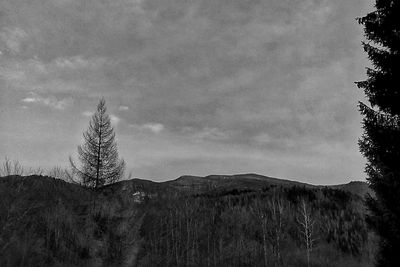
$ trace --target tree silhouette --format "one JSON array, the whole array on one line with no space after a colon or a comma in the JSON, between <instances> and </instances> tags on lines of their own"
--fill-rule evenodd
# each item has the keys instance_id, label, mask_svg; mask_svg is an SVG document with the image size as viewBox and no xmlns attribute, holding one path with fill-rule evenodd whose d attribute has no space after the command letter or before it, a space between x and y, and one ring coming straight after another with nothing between
<instances>
[{"instance_id":1,"label":"tree silhouette","mask_svg":"<svg viewBox=\"0 0 400 267\"><path fill-rule=\"evenodd\" d=\"M125 162L118 159L118 154L114 131L109 115L105 113L107 109L106 107L104 98L102 98L97 107L97 111L93 115L90 121L88 130L83 133L84 144L78 146L78 152L81 163L81 168L78 168L70 156L70 161L73 172L79 177L81 185L82 184L89 187L98 188L104 185L118 181L123 175L125 167Z\"/></svg>"},{"instance_id":2,"label":"tree silhouette","mask_svg":"<svg viewBox=\"0 0 400 267\"><path fill-rule=\"evenodd\" d=\"M379 251L377 257L377 266L400 266L400 259L398 253L400 246L400 119L400 53L400 0L376 0L375 6L376 10L359 19L359 23L364 26L365 36L369 42L363 42L363 46L374 67L367 69L367 80L357 83L358 87L363 89L371 106L360 102L359 106L363 119L364 134L359 142L361 151L368 161L366 169L370 186L375 192L375 197L368 196L367 205L370 211L366 221L378 235L380 239Z\"/></svg>"}]
</instances>

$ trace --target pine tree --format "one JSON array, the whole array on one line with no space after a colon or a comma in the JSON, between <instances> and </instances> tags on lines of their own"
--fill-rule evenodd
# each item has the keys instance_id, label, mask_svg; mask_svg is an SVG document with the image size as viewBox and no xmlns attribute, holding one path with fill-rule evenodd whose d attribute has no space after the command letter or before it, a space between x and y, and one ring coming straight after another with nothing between
<instances>
[{"instance_id":1,"label":"pine tree","mask_svg":"<svg viewBox=\"0 0 400 267\"><path fill-rule=\"evenodd\" d=\"M370 105L365 104L360 102L359 106L363 119L364 134L359 142L360 150L367 159L366 172L368 176L367 180L375 193L375 197L368 197L366 203L369 209L367 221L370 226L378 235L380 239L378 255L376 259L377 266L400 266L400 258L398 254L400 247L400 53L400 0L376 0L375 6L376 10L359 19L359 23L364 26L365 36L369 42L363 42L363 46L374 67L367 69L367 80L357 83L358 87L364 90Z\"/></svg>"},{"instance_id":2,"label":"pine tree","mask_svg":"<svg viewBox=\"0 0 400 267\"><path fill-rule=\"evenodd\" d=\"M79 177L80 183L86 186L96 188L118 181L123 175L125 167L124 161L118 159L118 155L117 146L115 140L115 133L109 116L106 112L105 100L102 98L97 107L97 111L93 115L90 121L88 130L83 133L84 144L78 146L79 159L81 163L81 168L78 168L70 157L70 161L73 172Z\"/></svg>"}]
</instances>

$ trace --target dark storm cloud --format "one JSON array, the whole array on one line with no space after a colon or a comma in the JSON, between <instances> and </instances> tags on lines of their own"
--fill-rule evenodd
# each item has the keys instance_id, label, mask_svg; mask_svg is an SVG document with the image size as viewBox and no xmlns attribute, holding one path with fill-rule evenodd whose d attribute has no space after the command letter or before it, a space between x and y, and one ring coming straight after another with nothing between
<instances>
[{"instance_id":1,"label":"dark storm cloud","mask_svg":"<svg viewBox=\"0 0 400 267\"><path fill-rule=\"evenodd\" d=\"M300 167L295 167L298 162L317 162L305 170L303 176L323 184L320 174L342 181L344 175L362 177L362 161L357 151L357 138L360 134L359 119L355 104L360 97L352 82L362 79L366 62L360 48L361 28L356 25L355 17L363 15L370 5L364 1L290 0L110 0L104 1L90 0L74 1L70 0L44 1L5 0L0 3L0 65L1 105L7 110L0 114L6 125L19 121L30 123L27 115L15 109L29 109L38 121L56 122L56 118L44 110L67 98L69 104L56 112L63 113L65 122L74 124L69 133L48 138L49 143L55 143L74 131L74 139L68 143L80 142L80 127L85 127L86 114L93 108L99 96L105 96L117 127L124 156L139 175L157 178L154 174L171 177L182 173L182 165L191 166L194 174L203 174L219 171L218 162L229 172L257 170L266 174L296 177ZM335 173L339 158L355 160L340 173ZM42 105L30 105L24 100L33 95L40 97ZM13 140L2 146L4 153L12 154ZM181 151L180 157L158 151L161 147L167 151L176 150ZM233 164L224 164L232 154L237 154ZM41 137L38 133L31 137L34 143ZM14 131L25 132L21 123L20 128L12 127ZM65 146L62 153L70 153L71 148ZM210 156L215 164L205 164ZM251 153L257 153L257 160L250 158ZM150 138L155 146L146 143ZM38 162L28 158L27 162Z\"/></svg>"}]
</instances>

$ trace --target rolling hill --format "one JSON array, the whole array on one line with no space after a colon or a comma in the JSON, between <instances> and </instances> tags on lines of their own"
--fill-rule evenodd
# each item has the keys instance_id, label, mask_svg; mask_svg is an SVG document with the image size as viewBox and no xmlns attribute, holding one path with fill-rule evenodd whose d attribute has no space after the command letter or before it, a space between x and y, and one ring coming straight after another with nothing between
<instances>
[{"instance_id":1,"label":"rolling hill","mask_svg":"<svg viewBox=\"0 0 400 267\"><path fill-rule=\"evenodd\" d=\"M235 190L260 190L266 187L302 187L312 189L320 189L325 188L336 189L346 191L359 196L364 196L371 191L366 182L358 181L353 181L346 184L323 186L325 185L315 185L284 179L282 179L250 173L251 174L223 175L211 175L203 177L199 176L184 175L176 179L163 182L156 182L137 178L129 180L125 180L106 187L105 190L117 191L123 193L127 193L132 194L138 191L143 191L151 194L162 193L198 193L224 191Z\"/></svg>"},{"instance_id":2,"label":"rolling hill","mask_svg":"<svg viewBox=\"0 0 400 267\"><path fill-rule=\"evenodd\" d=\"M245 266L261 266L263 261L262 252L272 261L285 261L286 266L305 266L297 264L304 261L302 242L297 233L298 229L299 203L306 201L318 223L318 246L313 256L314 266L371 266L367 251L373 246L364 223L363 195L370 191L366 183L359 182L330 186L319 186L254 174L237 174L239 175L182 176L172 181L156 182L140 179L125 180L104 187L96 191L50 177L33 175L0 177L0 266L133 266L136 261L136 266L204 266L212 262L216 265L229 266L240 261ZM274 205L280 204L283 209L281 214L285 227L282 231L282 258L277 257L273 250L263 251L265 247L260 239L259 217L253 213L261 207L267 211L268 220L274 221Z\"/></svg>"}]
</instances>

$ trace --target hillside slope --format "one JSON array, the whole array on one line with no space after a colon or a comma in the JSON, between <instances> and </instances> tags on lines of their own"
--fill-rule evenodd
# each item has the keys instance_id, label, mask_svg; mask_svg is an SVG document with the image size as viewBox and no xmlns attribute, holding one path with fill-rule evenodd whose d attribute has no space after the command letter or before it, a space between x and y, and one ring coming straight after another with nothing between
<instances>
[{"instance_id":1,"label":"hillside slope","mask_svg":"<svg viewBox=\"0 0 400 267\"><path fill-rule=\"evenodd\" d=\"M350 192L357 195L362 196L369 194L373 196L374 194L372 190L371 190L366 182L358 181L351 181L350 183L338 185L328 186L333 189L338 189Z\"/></svg>"},{"instance_id":2,"label":"hillside slope","mask_svg":"<svg viewBox=\"0 0 400 267\"><path fill-rule=\"evenodd\" d=\"M231 266L238 263L248 266L262 266L266 257L277 264L281 261L288 266L299 266L297 262L304 262L303 242L298 232L298 219L301 214L300 204L305 202L316 223L315 235L319 239L313 258L314 266L370 266L368 252L371 246L370 238L364 222L363 194L368 191L365 183L357 182L334 186L317 186L253 174L236 175L184 176L174 180L160 183L139 179L121 181L96 191L49 177L39 176L18 176L0 177L0 262L0 266L131 266L137 261L137 266L203 266L208 265ZM272 228L282 218L281 251L285 258L276 255L274 239L264 243L260 237L262 229L259 224L260 218L266 218ZM278 206L282 207L279 217L275 217Z\"/></svg>"},{"instance_id":3,"label":"hillside slope","mask_svg":"<svg viewBox=\"0 0 400 267\"><path fill-rule=\"evenodd\" d=\"M185 175L173 180L162 182L156 182L147 180L139 179L138 178L119 182L109 187L114 190L127 193L132 194L138 191L143 191L152 194L202 193L209 192L227 191L236 189L239 190L261 190L266 187L292 187L294 186L312 189L323 188L327 188L343 190L362 197L367 193L371 193L367 183L360 181L355 181L345 184L328 186L318 185L313 185L296 181L289 180L254 174L238 174L236 175L211 175L203 177L197 176Z\"/></svg>"},{"instance_id":4,"label":"hillside slope","mask_svg":"<svg viewBox=\"0 0 400 267\"><path fill-rule=\"evenodd\" d=\"M0 266L119 266L132 257L132 251L136 243L136 235L140 221L135 210L127 198L125 203L117 195L110 197L98 192L73 184L49 177L32 175L26 177L16 176L0 177Z\"/></svg>"},{"instance_id":5,"label":"hillside slope","mask_svg":"<svg viewBox=\"0 0 400 267\"><path fill-rule=\"evenodd\" d=\"M207 189L259 189L265 186L277 185L286 186L297 186L314 187L311 185L294 181L287 180L264 176L256 174L240 174L236 175L211 175L203 177L195 176L182 176L177 179L171 181L163 182L178 189L202 190Z\"/></svg>"}]
</instances>

